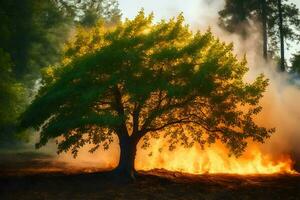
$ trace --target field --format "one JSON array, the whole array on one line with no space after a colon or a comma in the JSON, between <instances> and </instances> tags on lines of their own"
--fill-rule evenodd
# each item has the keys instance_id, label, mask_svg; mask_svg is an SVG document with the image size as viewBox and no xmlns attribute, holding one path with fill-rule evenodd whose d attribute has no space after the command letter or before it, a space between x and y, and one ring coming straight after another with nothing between
<instances>
[{"instance_id":1,"label":"field","mask_svg":"<svg viewBox=\"0 0 300 200\"><path fill-rule=\"evenodd\" d=\"M5 155L1 153L0 172L0 200L13 199L26 199L30 200L39 199L137 199L157 199L161 200L166 199L180 199L184 200L195 199L294 199L300 199L300 175L294 175L280 174L272 175L257 175L245 176L220 174L216 175L193 175L176 172L171 172L163 170L154 170L146 172L140 171L136 181L123 183L108 173L102 172L96 172L102 169L88 168L72 168L64 163L53 162L45 155L27 153L25 154Z\"/></svg>"}]
</instances>

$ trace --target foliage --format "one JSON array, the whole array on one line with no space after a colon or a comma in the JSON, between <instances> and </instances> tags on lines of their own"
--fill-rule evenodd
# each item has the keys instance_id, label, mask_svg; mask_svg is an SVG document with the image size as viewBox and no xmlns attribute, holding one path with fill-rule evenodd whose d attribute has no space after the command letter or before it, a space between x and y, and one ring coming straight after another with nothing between
<instances>
[{"instance_id":1,"label":"foliage","mask_svg":"<svg viewBox=\"0 0 300 200\"><path fill-rule=\"evenodd\" d=\"M44 67L59 61L62 50L62 44L67 37L68 29L72 21L72 16L67 13L65 8L58 5L56 0L45 0L41 1L31 0L12 0L8 1L0 1L0 23L1 75L0 73L1 82L0 123L0 146L21 143L14 136L18 135L18 137L25 138L26 134L17 134L17 118L20 112L24 110L29 101L29 94L33 92L35 80L40 77L39 74L40 68Z\"/></svg>"},{"instance_id":2,"label":"foliage","mask_svg":"<svg viewBox=\"0 0 300 200\"><path fill-rule=\"evenodd\" d=\"M1 70L0 77L1 80L0 85L0 136L5 135L3 134L9 133L9 129L13 128L15 121L18 116L23 110L25 102L24 100L25 94L24 88L21 84L16 82L12 75L12 63L9 55L0 48L0 72ZM6 136L9 137L11 136Z\"/></svg>"},{"instance_id":3,"label":"foliage","mask_svg":"<svg viewBox=\"0 0 300 200\"><path fill-rule=\"evenodd\" d=\"M149 138L165 137L169 139L170 150L179 144L189 147L195 143L202 145L220 140L235 154L239 155L246 147L247 139L262 142L275 130L258 126L253 120L254 116L260 112L259 101L269 82L261 75L255 79L253 83L247 83L242 80L248 70L245 59L240 62L232 53L232 45L226 45L213 36L210 31L192 33L181 15L169 21L162 21L156 24L152 23L152 15L146 17L142 11L132 20L127 20L111 30L104 30L102 23L93 28L78 32L75 37L68 45L64 60L58 67L45 70L43 85L36 98L22 116L22 127L33 127L41 131L40 140L36 147L44 146L52 137L57 139L59 152L71 150L73 154L77 154L79 148L88 143L96 145L91 151L95 150L101 145L108 148L115 134L121 139L125 137L137 141L143 138L144 148L148 146Z\"/></svg>"},{"instance_id":4,"label":"foliage","mask_svg":"<svg viewBox=\"0 0 300 200\"><path fill-rule=\"evenodd\" d=\"M14 0L8 1L0 1L0 48L9 53L14 64L12 69L17 79L23 78L33 79L38 77L40 68L59 62L63 45L66 40L72 26L80 21L81 25L92 25L101 18L108 23L116 23L120 18L120 12L116 0L103 0L99 1L91 0L74 1L56 0L45 0L41 1L31 0L24 0L22 1Z\"/></svg>"},{"instance_id":5,"label":"foliage","mask_svg":"<svg viewBox=\"0 0 300 200\"><path fill-rule=\"evenodd\" d=\"M247 27L251 25L251 20L256 19L257 19L257 12L253 13L253 11L255 11L258 9L256 3L252 0L248 1L232 0L226 0L225 6L224 9L219 12L219 17L220 15L219 22L220 24L223 28L232 33L237 32L244 36L248 36L248 32Z\"/></svg>"},{"instance_id":6,"label":"foliage","mask_svg":"<svg viewBox=\"0 0 300 200\"><path fill-rule=\"evenodd\" d=\"M235 0L226 0L225 8L219 12L220 18L220 22L221 26L230 32L234 32L241 33L244 37L251 33L248 28L255 25L261 27L261 23L263 23L263 18L266 17L266 26L269 38L269 47L268 51L275 53L278 49L279 43L279 29L278 4L277 0L265 0L266 4L265 11L264 13L263 10L262 0L251 0L247 1ZM299 10L295 4L287 2L289 0L283 0L282 4L283 18L283 34L286 41L295 42L299 41L300 35L299 31L300 25Z\"/></svg>"},{"instance_id":7,"label":"foliage","mask_svg":"<svg viewBox=\"0 0 300 200\"><path fill-rule=\"evenodd\" d=\"M47 66L53 65L61 60L63 46L71 30L79 24L76 18L79 12L84 12L89 13L86 6L77 7L69 1L59 0L45 0L41 1L31 0L11 0L9 1L0 1L0 31L1 67L2 67L1 76L6 77L1 79L1 104L0 108L1 116L1 127L9 127L9 132L1 130L1 141L7 140L2 137L6 137L5 134L9 135L15 131L16 117L17 113L26 106L25 102L30 101L27 99L19 100L19 98L26 98L30 95L23 95L23 93L34 93L36 80L40 77L40 69ZM99 6L98 12L106 12L107 20L109 19L108 13L111 12L111 18L117 19L119 12L116 1L101 1L101 10ZM87 2L98 2L91 0L87 0L80 3L87 5ZM113 21L108 22L113 24Z\"/></svg>"},{"instance_id":8,"label":"foliage","mask_svg":"<svg viewBox=\"0 0 300 200\"><path fill-rule=\"evenodd\" d=\"M46 0L42 1L28 0L21 1L15 0L9 1L0 1L0 11L1 15L0 22L0 47L10 55L14 64L12 68L14 74L16 78L20 79L30 75L37 74L40 68L56 62L60 59L59 57L61 49L61 45L66 37L67 29L71 18L56 4L54 0Z\"/></svg>"},{"instance_id":9,"label":"foliage","mask_svg":"<svg viewBox=\"0 0 300 200\"><path fill-rule=\"evenodd\" d=\"M293 55L293 58L291 60L292 68L291 66L292 72L294 72L298 74L300 74L300 53Z\"/></svg>"},{"instance_id":10,"label":"foliage","mask_svg":"<svg viewBox=\"0 0 300 200\"><path fill-rule=\"evenodd\" d=\"M89 27L93 26L101 19L107 23L110 24L114 24L118 22L119 22L121 16L121 12L118 7L118 2L115 0L59 0L60 3L66 7L72 8L71 9L71 13L73 13L74 19L75 21L79 22L80 25Z\"/></svg>"},{"instance_id":11,"label":"foliage","mask_svg":"<svg viewBox=\"0 0 300 200\"><path fill-rule=\"evenodd\" d=\"M283 35L285 39L285 43L289 46L294 43L298 43L300 40L300 31L299 33L300 25L300 14L299 10L295 4L291 3L288 2L288 0L284 0L282 1L283 21ZM270 46L274 49L269 49L274 51L278 50L279 42L278 38L279 32L279 26L278 28L279 23L278 12L276 8L276 2L273 2L273 6L270 10L270 14L268 14L268 28L269 26L268 32L270 39Z\"/></svg>"}]
</instances>

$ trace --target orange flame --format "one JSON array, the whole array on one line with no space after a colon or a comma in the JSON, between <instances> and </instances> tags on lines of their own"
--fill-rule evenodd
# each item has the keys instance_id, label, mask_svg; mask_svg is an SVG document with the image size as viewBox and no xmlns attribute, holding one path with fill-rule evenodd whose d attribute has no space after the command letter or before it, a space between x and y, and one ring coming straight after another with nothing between
<instances>
[{"instance_id":1,"label":"orange flame","mask_svg":"<svg viewBox=\"0 0 300 200\"><path fill-rule=\"evenodd\" d=\"M297 173L293 168L293 161L289 155L282 153L266 152L264 147L254 143L250 143L241 157L229 156L228 151L220 142L212 145L203 149L200 146L196 145L190 148L178 147L172 151L168 151L168 143L162 139L151 141L151 146L145 149L141 149L142 142L139 143L135 162L135 168L138 170L165 169L171 171L175 171L194 174L238 174L242 175L255 174L263 174L286 173L293 174ZM63 161L68 163L72 166L87 168L95 167L100 170L114 168L118 163L118 159L119 151L118 144L114 143L112 148L107 151L99 150L92 154L89 153L87 146L82 149L76 159L73 158L70 153L61 155L58 157L58 161Z\"/></svg>"},{"instance_id":2,"label":"orange flame","mask_svg":"<svg viewBox=\"0 0 300 200\"><path fill-rule=\"evenodd\" d=\"M137 155L135 165L138 170L149 170L157 168L161 168L172 171L176 171L195 174L213 173L240 174L262 174L285 173L297 173L293 169L293 162L289 155L283 155L275 156L263 153L263 152L258 145L252 144L247 148L245 154L237 158L234 156L228 156L228 152L224 146L219 143L203 149L195 145L191 148L178 148L172 151L165 150L159 151L158 149L165 144L161 139L156 141L152 142L151 148L153 151L149 153L149 150L140 150Z\"/></svg>"}]
</instances>

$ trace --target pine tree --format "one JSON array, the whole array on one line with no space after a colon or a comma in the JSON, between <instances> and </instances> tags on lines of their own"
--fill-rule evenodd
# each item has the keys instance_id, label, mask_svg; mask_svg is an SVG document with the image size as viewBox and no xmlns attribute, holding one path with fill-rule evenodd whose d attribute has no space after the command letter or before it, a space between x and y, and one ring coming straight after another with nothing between
<instances>
[{"instance_id":1,"label":"pine tree","mask_svg":"<svg viewBox=\"0 0 300 200\"><path fill-rule=\"evenodd\" d=\"M263 54L264 58L268 59L268 53L277 52L280 45L280 70L285 72L285 43L289 42L298 42L300 37L298 30L300 27L300 17L298 8L294 4L290 3L286 0L252 0L248 1L238 0L226 0L225 8L219 12L220 16L220 23L222 27L231 32L241 33L245 37L252 33L248 31L250 24L255 24L262 28L263 48Z\"/></svg>"},{"instance_id":2,"label":"pine tree","mask_svg":"<svg viewBox=\"0 0 300 200\"><path fill-rule=\"evenodd\" d=\"M300 72L300 53L296 54L294 54L291 60L291 71L298 74L299 76Z\"/></svg>"}]
</instances>

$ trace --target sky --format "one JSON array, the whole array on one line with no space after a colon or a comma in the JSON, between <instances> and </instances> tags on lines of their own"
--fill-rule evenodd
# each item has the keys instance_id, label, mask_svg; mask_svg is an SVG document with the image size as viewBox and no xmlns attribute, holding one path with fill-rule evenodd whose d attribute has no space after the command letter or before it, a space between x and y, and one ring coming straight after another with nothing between
<instances>
[{"instance_id":1,"label":"sky","mask_svg":"<svg viewBox=\"0 0 300 200\"><path fill-rule=\"evenodd\" d=\"M207 23L206 21L211 19L217 17L218 10L220 10L223 6L223 0L119 0L120 7L123 14L123 18L133 18L139 10L141 10L143 7L146 13L154 12L155 18L157 20L164 18L164 19L172 17L177 15L183 11L185 18L188 23L193 25L197 24L206 25Z\"/></svg>"},{"instance_id":2,"label":"sky","mask_svg":"<svg viewBox=\"0 0 300 200\"><path fill-rule=\"evenodd\" d=\"M176 16L182 12L184 15L186 22L191 25L192 29L199 29L203 31L209 27L213 30L217 25L218 11L222 9L224 5L224 0L119 0L120 8L123 15L123 19L127 18L131 19L143 8L145 12L149 14L149 13L153 12L155 17L155 21L159 21L161 19L167 19ZM300 45L294 44L288 53L288 59L291 54L297 52L295 51L300 51ZM300 9L300 0L289 0L296 4Z\"/></svg>"},{"instance_id":3,"label":"sky","mask_svg":"<svg viewBox=\"0 0 300 200\"><path fill-rule=\"evenodd\" d=\"M297 5L298 8L300 8L300 1L298 0L292 0L289 2L292 2Z\"/></svg>"}]
</instances>

